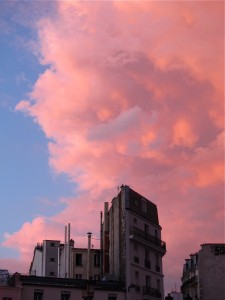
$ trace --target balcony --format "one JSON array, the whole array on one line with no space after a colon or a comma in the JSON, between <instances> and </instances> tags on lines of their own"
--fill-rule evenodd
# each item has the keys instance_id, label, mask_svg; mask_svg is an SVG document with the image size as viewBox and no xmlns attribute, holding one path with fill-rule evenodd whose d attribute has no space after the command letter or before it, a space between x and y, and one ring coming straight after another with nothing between
<instances>
[{"instance_id":1,"label":"balcony","mask_svg":"<svg viewBox=\"0 0 225 300\"><path fill-rule=\"evenodd\" d=\"M190 278L184 281L183 282L182 286L181 287L181 291L185 291L185 289L189 288L191 286L198 284L198 276L195 275Z\"/></svg>"},{"instance_id":2,"label":"balcony","mask_svg":"<svg viewBox=\"0 0 225 300\"><path fill-rule=\"evenodd\" d=\"M154 297L160 299L162 296L159 290L156 289L148 286L144 286L143 289L143 295L146 295Z\"/></svg>"},{"instance_id":3,"label":"balcony","mask_svg":"<svg viewBox=\"0 0 225 300\"><path fill-rule=\"evenodd\" d=\"M145 244L152 245L156 247L163 255L166 253L166 243L163 241L154 236L153 236L138 228L134 226L132 227L130 227L130 238L133 238L138 240L144 243Z\"/></svg>"}]
</instances>

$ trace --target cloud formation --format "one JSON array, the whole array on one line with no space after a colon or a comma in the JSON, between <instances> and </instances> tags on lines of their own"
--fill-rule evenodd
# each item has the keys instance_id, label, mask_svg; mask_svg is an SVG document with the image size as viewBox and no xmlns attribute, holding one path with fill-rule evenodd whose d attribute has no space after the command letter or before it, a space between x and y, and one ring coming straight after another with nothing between
<instances>
[{"instance_id":1,"label":"cloud formation","mask_svg":"<svg viewBox=\"0 0 225 300\"><path fill-rule=\"evenodd\" d=\"M202 242L222 242L224 234L223 224L224 214L223 191L224 171L223 142L223 67L223 2L186 2L127 1L93 2L59 1L57 13L53 19L42 18L37 24L39 55L41 64L50 65L45 72L39 76L28 99L18 103L16 109L28 114L39 124L49 141L49 164L56 173L66 173L79 188L78 196L74 199L66 199L67 208L59 214L47 220L43 217L36 218L30 223L25 223L19 231L9 236L4 244L12 248L16 242L24 259L30 261L34 244L45 239L46 227L50 228L48 238L62 238L59 227L70 221L74 230L75 241L87 242L81 238L90 228L97 236L99 228L99 212L102 208L104 201L110 201L116 194L116 186L126 184L156 203L159 209L159 219L163 228L162 237L167 242L168 252L164 260L166 288L171 290L175 282L179 285L184 260L190 253L198 250ZM29 236L35 237L35 241L30 242Z\"/></svg>"}]
</instances>

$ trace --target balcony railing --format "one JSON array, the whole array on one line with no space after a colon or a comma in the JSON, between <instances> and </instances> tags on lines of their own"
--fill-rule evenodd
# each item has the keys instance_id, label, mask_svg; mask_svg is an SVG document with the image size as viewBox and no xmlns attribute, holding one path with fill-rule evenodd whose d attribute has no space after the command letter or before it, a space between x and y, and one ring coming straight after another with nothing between
<instances>
[{"instance_id":1,"label":"balcony railing","mask_svg":"<svg viewBox=\"0 0 225 300\"><path fill-rule=\"evenodd\" d=\"M161 248L162 250L166 251L166 243L163 241L154 236L153 236L138 228L134 226L132 227L130 227L130 234L143 240Z\"/></svg>"},{"instance_id":2,"label":"balcony railing","mask_svg":"<svg viewBox=\"0 0 225 300\"><path fill-rule=\"evenodd\" d=\"M182 286L181 287L182 292L184 290L188 287L198 283L198 276L195 275L190 278L184 281L183 282Z\"/></svg>"},{"instance_id":3,"label":"balcony railing","mask_svg":"<svg viewBox=\"0 0 225 300\"><path fill-rule=\"evenodd\" d=\"M143 295L147 295L157 298L161 298L162 296L159 290L156 289L151 287L145 286L143 288Z\"/></svg>"}]
</instances>

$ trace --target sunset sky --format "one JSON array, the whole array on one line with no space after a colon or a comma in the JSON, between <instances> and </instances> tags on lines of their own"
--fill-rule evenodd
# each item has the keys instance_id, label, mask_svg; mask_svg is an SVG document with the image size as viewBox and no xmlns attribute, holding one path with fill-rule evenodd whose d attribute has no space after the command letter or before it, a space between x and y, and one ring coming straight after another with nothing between
<instances>
[{"instance_id":1,"label":"sunset sky","mask_svg":"<svg viewBox=\"0 0 225 300\"><path fill-rule=\"evenodd\" d=\"M111 201L122 184L128 185L157 205L162 232L162 238L167 244L167 253L163 260L165 290L179 289L183 263L190 254L199 250L202 243L224 242L224 66L224 1L35 1L0 1L0 142L0 269L7 269L11 272L28 272L35 244L46 239L63 239L65 224L71 222L71 235L77 247L87 247L87 232L92 231L94 238L99 239L99 215L105 201ZM95 248L99 244L94 240Z\"/></svg>"}]
</instances>

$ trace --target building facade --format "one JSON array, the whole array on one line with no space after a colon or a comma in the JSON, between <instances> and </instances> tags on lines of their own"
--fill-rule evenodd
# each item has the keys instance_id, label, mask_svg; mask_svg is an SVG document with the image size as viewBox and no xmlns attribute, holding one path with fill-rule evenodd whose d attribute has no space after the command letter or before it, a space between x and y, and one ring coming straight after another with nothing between
<instances>
[{"instance_id":1,"label":"building facade","mask_svg":"<svg viewBox=\"0 0 225 300\"><path fill-rule=\"evenodd\" d=\"M92 280L81 280L75 279L50 277L38 276L27 276L15 273L10 280L8 286L0 287L0 299L3 300L76 300L125 300L125 290L124 285L120 283L108 282L104 282Z\"/></svg>"},{"instance_id":2,"label":"building facade","mask_svg":"<svg viewBox=\"0 0 225 300\"><path fill-rule=\"evenodd\" d=\"M69 263L67 257L68 251L64 244L60 244L60 241L54 240L44 240L42 244L37 244L34 251L33 259L31 263L29 274L31 275L47 277L65 278L86 279L100 280L100 249L93 249L81 248L74 248L74 244L73 240L70 240L70 249L69 247L70 254Z\"/></svg>"},{"instance_id":3,"label":"building facade","mask_svg":"<svg viewBox=\"0 0 225 300\"><path fill-rule=\"evenodd\" d=\"M199 252L190 255L190 256L186 261L183 268L182 281L181 291L182 291L184 299L201 300L225 300L225 244L217 244L202 244Z\"/></svg>"},{"instance_id":4,"label":"building facade","mask_svg":"<svg viewBox=\"0 0 225 300\"><path fill-rule=\"evenodd\" d=\"M127 186L122 185L117 196L113 198L110 207L107 201L104 205L104 213L101 212L100 223L100 249L91 249L91 232L88 233L88 248L74 248L74 242L70 237L70 223L65 229L65 243L63 244L56 240L46 240L36 246L30 269L30 275L59 278L73 278L79 280L100 280L103 282L111 282L124 284L126 292L126 299L137 300L151 300L164 299L164 291L162 259L166 252L166 244L161 239L161 227L159 223L158 216L157 206L153 203Z\"/></svg>"},{"instance_id":5,"label":"building facade","mask_svg":"<svg viewBox=\"0 0 225 300\"><path fill-rule=\"evenodd\" d=\"M163 279L162 258L166 252L166 245L161 239L161 227L158 220L158 214L156 205L127 186L122 186L119 193L112 201L111 206L108 211L108 204L105 204L103 230L103 270L108 270L117 280L125 283L126 287L127 299L137 300L164 299L164 288Z\"/></svg>"}]
</instances>

